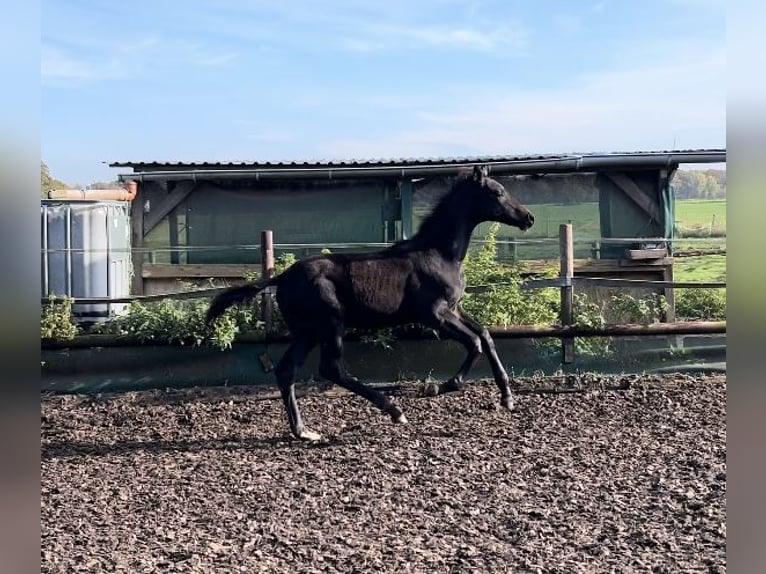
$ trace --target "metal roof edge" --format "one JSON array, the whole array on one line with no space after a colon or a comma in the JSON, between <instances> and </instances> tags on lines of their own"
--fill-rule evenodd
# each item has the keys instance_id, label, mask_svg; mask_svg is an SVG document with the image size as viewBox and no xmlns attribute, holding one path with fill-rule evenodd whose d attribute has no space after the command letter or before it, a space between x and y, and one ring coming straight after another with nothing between
<instances>
[{"instance_id":1,"label":"metal roof edge","mask_svg":"<svg viewBox=\"0 0 766 574\"><path fill-rule=\"evenodd\" d=\"M726 161L726 149L699 149L695 150L682 150L536 155L503 157L499 156L364 161L348 160L344 161L273 163L222 163L112 162L109 167L131 167L135 171L131 174L120 174L119 179L135 179L139 181L160 180L205 180L226 178L285 179L299 178L324 179L380 177L413 177L454 174L458 169L479 164L487 166L491 174L564 173L629 168L674 168L683 163L721 163Z\"/></svg>"}]
</instances>

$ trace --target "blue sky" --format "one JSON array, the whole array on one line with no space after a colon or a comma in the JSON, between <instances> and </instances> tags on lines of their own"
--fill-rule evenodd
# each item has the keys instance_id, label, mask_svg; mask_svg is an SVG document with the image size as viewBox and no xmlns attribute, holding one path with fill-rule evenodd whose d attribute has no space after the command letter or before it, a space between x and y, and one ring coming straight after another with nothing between
<instances>
[{"instance_id":1,"label":"blue sky","mask_svg":"<svg viewBox=\"0 0 766 574\"><path fill-rule=\"evenodd\" d=\"M560 0L417 0L282 0L214 0L104 2L99 0L41 1L41 154L54 176L74 185L114 179L121 172L104 164L113 161L291 161L650 150L726 147L725 10L724 0Z\"/></svg>"}]
</instances>

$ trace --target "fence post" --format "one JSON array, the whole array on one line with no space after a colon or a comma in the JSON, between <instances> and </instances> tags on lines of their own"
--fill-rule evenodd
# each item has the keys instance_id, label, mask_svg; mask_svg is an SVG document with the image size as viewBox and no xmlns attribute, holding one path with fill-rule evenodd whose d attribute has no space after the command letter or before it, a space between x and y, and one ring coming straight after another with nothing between
<instances>
[{"instance_id":1,"label":"fence post","mask_svg":"<svg viewBox=\"0 0 766 574\"><path fill-rule=\"evenodd\" d=\"M572 279L574 275L574 255L572 223L568 224L561 224L559 228L560 250L560 278L562 278L560 312L560 321L562 326L567 326L573 324L573 294ZM571 364L574 360L574 337L562 337L562 363Z\"/></svg>"},{"instance_id":2,"label":"fence post","mask_svg":"<svg viewBox=\"0 0 766 574\"><path fill-rule=\"evenodd\" d=\"M273 277L274 273L274 259L273 236L272 230L263 230L261 233L261 251L262 255L261 262L261 279ZM265 324L265 328L267 332L271 332L272 328L273 304L272 295L268 292L263 294L262 299L262 308L261 317Z\"/></svg>"}]
</instances>

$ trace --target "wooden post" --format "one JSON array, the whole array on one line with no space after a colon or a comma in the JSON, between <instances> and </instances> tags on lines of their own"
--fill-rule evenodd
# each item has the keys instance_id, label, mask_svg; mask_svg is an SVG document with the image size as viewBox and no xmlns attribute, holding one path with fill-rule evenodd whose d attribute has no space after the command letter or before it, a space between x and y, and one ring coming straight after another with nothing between
<instances>
[{"instance_id":1,"label":"wooden post","mask_svg":"<svg viewBox=\"0 0 766 574\"><path fill-rule=\"evenodd\" d=\"M573 324L573 294L572 279L574 275L574 254L572 224L561 224L559 229L560 249L560 278L562 279L561 294L560 321L562 326L568 326ZM571 337L562 337L562 362L565 364L571 364L574 360L574 339Z\"/></svg>"},{"instance_id":2,"label":"wooden post","mask_svg":"<svg viewBox=\"0 0 766 574\"><path fill-rule=\"evenodd\" d=\"M265 230L261 232L261 251L262 255L261 266L261 278L264 279L274 276L274 259L273 236L272 230ZM262 319L265 324L265 328L267 332L271 332L272 328L273 306L273 301L271 293L264 293L262 297Z\"/></svg>"},{"instance_id":3,"label":"wooden post","mask_svg":"<svg viewBox=\"0 0 766 574\"><path fill-rule=\"evenodd\" d=\"M139 186L134 182L130 182L130 188L126 183L126 189L135 189L136 193L131 204L131 262L132 268L131 295L144 295L143 270L143 253L142 249L144 244L144 217L145 219L143 186Z\"/></svg>"}]
</instances>

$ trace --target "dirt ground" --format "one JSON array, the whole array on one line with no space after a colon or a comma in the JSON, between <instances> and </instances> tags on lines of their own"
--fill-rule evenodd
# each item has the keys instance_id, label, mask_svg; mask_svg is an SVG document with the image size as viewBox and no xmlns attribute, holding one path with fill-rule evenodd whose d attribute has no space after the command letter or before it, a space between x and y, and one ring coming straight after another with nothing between
<instances>
[{"instance_id":1,"label":"dirt ground","mask_svg":"<svg viewBox=\"0 0 766 574\"><path fill-rule=\"evenodd\" d=\"M361 399L339 392L308 389L300 401L308 425L326 436L324 443L308 444L289 439L281 403L270 388L229 388L156 391L88 397L47 395L41 398L42 572L562 572L724 572L726 568L726 380L724 375L577 376L569 379L517 379L515 412L498 409L498 392L490 381L475 381L463 394L424 398L419 383L389 387L410 421L398 426Z\"/></svg>"}]
</instances>

